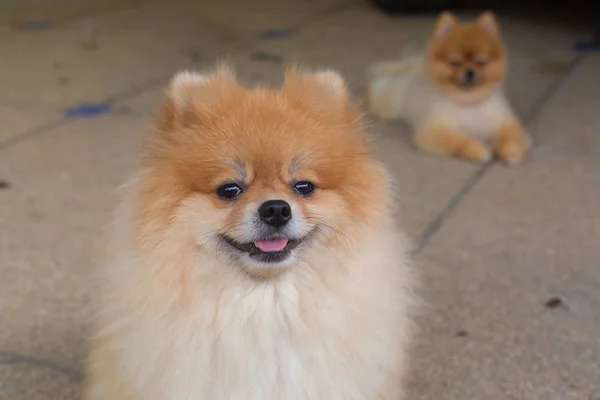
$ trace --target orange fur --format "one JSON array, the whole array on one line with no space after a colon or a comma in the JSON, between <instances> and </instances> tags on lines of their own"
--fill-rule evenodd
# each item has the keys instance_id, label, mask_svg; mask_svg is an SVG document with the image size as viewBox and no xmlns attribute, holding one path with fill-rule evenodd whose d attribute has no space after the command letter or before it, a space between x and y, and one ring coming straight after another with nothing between
<instances>
[{"instance_id":1,"label":"orange fur","mask_svg":"<svg viewBox=\"0 0 600 400\"><path fill-rule=\"evenodd\" d=\"M300 149L305 149L314 161L301 172L306 176L313 178L320 188L341 193L353 211L364 217L375 208L365 209L362 200L344 183L351 175L357 184L369 187L382 182L370 165L370 152L365 143L360 116L346 97L339 104L327 105L332 99L323 99L314 83L301 81L298 73L290 72L282 92L272 92L260 89L247 91L217 81L207 86L203 95L212 98L208 108L193 103L203 99L191 98L193 106L183 120L173 120L172 125L160 130L149 146L153 165L148 175L148 181L162 188L169 199L181 191L210 195L215 207L226 207L230 205L219 201L212 194L221 182L236 175L235 162L243 160L253 191L243 201L252 201L251 197L264 196L265 191L285 190L291 177L287 168ZM329 170L330 164L338 164L336 168ZM202 157L197 156L200 149L204 152ZM323 102L322 108L313 106ZM242 208L245 203L241 203L235 208ZM167 214L172 214L172 210L167 207ZM320 146L313 145L317 140Z\"/></svg>"},{"instance_id":2,"label":"orange fur","mask_svg":"<svg viewBox=\"0 0 600 400\"><path fill-rule=\"evenodd\" d=\"M460 23L450 12L444 12L438 19L426 50L426 67L429 74L432 78L444 92L458 103L470 104L475 103L484 98L503 81L506 71L504 46L500 37L496 20L491 12L487 12L481 15L475 23ZM470 86L461 85L461 78L467 69L473 69L479 78L474 85Z\"/></svg>"},{"instance_id":3,"label":"orange fur","mask_svg":"<svg viewBox=\"0 0 600 400\"><path fill-rule=\"evenodd\" d=\"M281 90L245 89L238 85L232 72L222 67L211 74L180 74L174 79L156 121L155 132L148 142L143 169L130 188L130 199L125 201L116 221L110 260L102 271L103 294L88 362L86 400L242 399L249 398L298 400L307 398L386 399L401 393L401 379L404 368L404 344L407 339L411 282L404 258L403 238L392 218L388 179L384 170L373 160L360 113L351 102L342 78L331 70L309 74L290 69ZM253 232L257 207L268 199L284 199L292 205L298 233L306 238L287 261L271 264L253 262L223 241L223 235L241 242ZM244 192L233 201L217 197L217 189L226 182L240 182ZM313 181L317 190L304 198L291 189L297 180Z\"/></svg>"}]
</instances>

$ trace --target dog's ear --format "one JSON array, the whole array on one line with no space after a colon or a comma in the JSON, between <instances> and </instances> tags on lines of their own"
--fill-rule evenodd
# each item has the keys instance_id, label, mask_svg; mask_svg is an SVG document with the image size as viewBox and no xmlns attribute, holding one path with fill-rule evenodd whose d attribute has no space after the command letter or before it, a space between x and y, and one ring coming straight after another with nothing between
<instances>
[{"instance_id":1,"label":"dog's ear","mask_svg":"<svg viewBox=\"0 0 600 400\"><path fill-rule=\"evenodd\" d=\"M348 91L345 80L343 78L339 73L330 69L319 71L305 75L305 78L315 85L325 94L330 96L335 99L344 100L348 98Z\"/></svg>"},{"instance_id":2,"label":"dog's ear","mask_svg":"<svg viewBox=\"0 0 600 400\"><path fill-rule=\"evenodd\" d=\"M213 71L207 73L186 71L179 72L172 79L167 90L165 101L161 110L158 114L157 128L161 131L168 131L172 129L202 120L203 116L207 116L213 105L227 96L236 93L241 89L236 80L232 69L225 65L220 65Z\"/></svg>"},{"instance_id":3,"label":"dog's ear","mask_svg":"<svg viewBox=\"0 0 600 400\"><path fill-rule=\"evenodd\" d=\"M457 18L450 12L446 11L441 13L436 22L434 26L433 35L433 39L441 39L446 37L455 27L458 23Z\"/></svg>"},{"instance_id":4,"label":"dog's ear","mask_svg":"<svg viewBox=\"0 0 600 400\"><path fill-rule=\"evenodd\" d=\"M492 36L499 36L499 26L496 18L493 12L490 11L486 11L479 16L476 23Z\"/></svg>"},{"instance_id":5,"label":"dog's ear","mask_svg":"<svg viewBox=\"0 0 600 400\"><path fill-rule=\"evenodd\" d=\"M193 93L197 90L201 90L208 80L206 76L202 74L194 72L184 71L176 74L172 79L166 93L166 98L157 114L156 129L157 132L167 134L176 129L177 125L180 125L183 119L187 118L186 111L190 106Z\"/></svg>"},{"instance_id":6,"label":"dog's ear","mask_svg":"<svg viewBox=\"0 0 600 400\"><path fill-rule=\"evenodd\" d=\"M183 111L192 105L194 96L197 96L208 84L210 80L208 75L199 72L183 71L176 74L171 81L167 93L168 100L172 101L175 108L179 111Z\"/></svg>"},{"instance_id":7,"label":"dog's ear","mask_svg":"<svg viewBox=\"0 0 600 400\"><path fill-rule=\"evenodd\" d=\"M345 81L339 73L333 70L329 69L312 72L302 72L296 67L291 67L286 72L283 90L290 94L300 97L312 96L313 100L322 101L331 105L345 103L349 100L349 93Z\"/></svg>"},{"instance_id":8,"label":"dog's ear","mask_svg":"<svg viewBox=\"0 0 600 400\"><path fill-rule=\"evenodd\" d=\"M286 71L283 92L295 100L308 105L319 105L316 108L312 107L316 112L323 113L337 113L336 118L340 116L344 116L353 109L352 102L348 88L344 79L339 73L333 70L329 69L308 72L302 71L295 66L290 68Z\"/></svg>"},{"instance_id":9,"label":"dog's ear","mask_svg":"<svg viewBox=\"0 0 600 400\"><path fill-rule=\"evenodd\" d=\"M362 117L360 110L356 107L353 101L347 85L343 77L336 71L329 69L320 70L308 72L302 72L296 67L290 67L286 72L285 77L285 81L282 88L283 93L292 101L305 108L318 118L347 122L360 120Z\"/></svg>"}]
</instances>

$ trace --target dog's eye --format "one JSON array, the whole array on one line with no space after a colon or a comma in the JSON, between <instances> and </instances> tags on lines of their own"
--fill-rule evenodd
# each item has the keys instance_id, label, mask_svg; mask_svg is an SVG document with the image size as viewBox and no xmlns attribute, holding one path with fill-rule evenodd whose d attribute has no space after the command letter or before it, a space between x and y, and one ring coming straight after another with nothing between
<instances>
[{"instance_id":1,"label":"dog's eye","mask_svg":"<svg viewBox=\"0 0 600 400\"><path fill-rule=\"evenodd\" d=\"M462 65L462 59L458 57L454 57L449 60L449 64L453 67L458 67Z\"/></svg>"},{"instance_id":2,"label":"dog's eye","mask_svg":"<svg viewBox=\"0 0 600 400\"><path fill-rule=\"evenodd\" d=\"M236 198L241 195L243 191L241 187L237 184L233 183L228 183L219 187L216 192L218 196L222 199L227 200L232 200Z\"/></svg>"},{"instance_id":3,"label":"dog's eye","mask_svg":"<svg viewBox=\"0 0 600 400\"><path fill-rule=\"evenodd\" d=\"M480 66L485 66L487 63L487 59L486 59L482 57L478 57L475 59L475 63Z\"/></svg>"},{"instance_id":4,"label":"dog's eye","mask_svg":"<svg viewBox=\"0 0 600 400\"><path fill-rule=\"evenodd\" d=\"M316 188L314 184L308 181L299 181L294 184L293 189L295 192L303 196L309 196L314 192Z\"/></svg>"}]
</instances>

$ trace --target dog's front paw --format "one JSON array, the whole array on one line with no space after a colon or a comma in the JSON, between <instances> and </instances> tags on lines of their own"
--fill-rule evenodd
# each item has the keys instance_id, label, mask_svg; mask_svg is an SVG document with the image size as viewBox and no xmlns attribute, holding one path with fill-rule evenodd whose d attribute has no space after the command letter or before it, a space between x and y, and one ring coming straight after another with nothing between
<instances>
[{"instance_id":1,"label":"dog's front paw","mask_svg":"<svg viewBox=\"0 0 600 400\"><path fill-rule=\"evenodd\" d=\"M505 143L505 144L497 149L497 157L507 165L512 166L519 164L523 159L527 153L528 147L520 143L513 142Z\"/></svg>"},{"instance_id":2,"label":"dog's front paw","mask_svg":"<svg viewBox=\"0 0 600 400\"><path fill-rule=\"evenodd\" d=\"M473 140L468 140L463 143L456 151L455 155L465 160L477 163L486 163L492 159L492 154L490 150L483 144L477 141Z\"/></svg>"},{"instance_id":3,"label":"dog's front paw","mask_svg":"<svg viewBox=\"0 0 600 400\"><path fill-rule=\"evenodd\" d=\"M530 137L522 128L518 123L512 123L504 126L496 136L494 146L496 157L507 165L512 166L519 164L524 158L531 146L532 142Z\"/></svg>"}]
</instances>

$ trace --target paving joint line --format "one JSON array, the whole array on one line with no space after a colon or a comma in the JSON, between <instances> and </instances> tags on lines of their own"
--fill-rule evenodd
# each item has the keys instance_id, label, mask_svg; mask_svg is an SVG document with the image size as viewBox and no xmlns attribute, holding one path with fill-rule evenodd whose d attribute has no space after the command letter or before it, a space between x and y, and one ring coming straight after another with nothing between
<instances>
[{"instance_id":1,"label":"paving joint line","mask_svg":"<svg viewBox=\"0 0 600 400\"><path fill-rule=\"evenodd\" d=\"M26 131L24 133L18 134L2 141L0 141L0 152L4 150L17 144L42 135L44 133L68 124L74 121L64 118L41 125Z\"/></svg>"},{"instance_id":2,"label":"paving joint line","mask_svg":"<svg viewBox=\"0 0 600 400\"><path fill-rule=\"evenodd\" d=\"M452 196L446 205L430 223L429 223L418 237L417 241L417 245L412 251L412 255L415 256L421 252L429 243L432 237L436 234L459 204L496 163L492 161L479 166L476 170L458 190ZM533 109L524 120L524 126L528 127L532 123L537 119L541 111L544 107L555 95L559 91L578 65L585 59L586 53L579 53L574 57L565 73L554 81L551 85L543 94ZM533 139L535 145L535 136Z\"/></svg>"},{"instance_id":3,"label":"paving joint line","mask_svg":"<svg viewBox=\"0 0 600 400\"><path fill-rule=\"evenodd\" d=\"M80 368L61 364L33 357L24 356L17 353L0 350L0 366L12 364L27 364L45 368L74 377L78 377L82 374Z\"/></svg>"},{"instance_id":4,"label":"paving joint line","mask_svg":"<svg viewBox=\"0 0 600 400\"><path fill-rule=\"evenodd\" d=\"M66 126L78 120L78 118L63 118L59 120L44 124L31 129L0 142L0 152L8 148L31 139L33 139L60 127ZM135 85L113 96L109 96L102 101L103 104L113 105L115 102L126 100L142 94L159 86L173 75L173 73L160 77L156 77L139 85ZM355 8L359 6L360 2L355 2L345 3L342 2L320 12L311 18L307 18L291 26L290 28L299 31L316 24L324 20L349 9ZM254 38L256 39L243 40L233 45L228 55L229 56L242 52L261 42L262 38ZM105 115L120 115L118 114L109 113Z\"/></svg>"}]
</instances>

